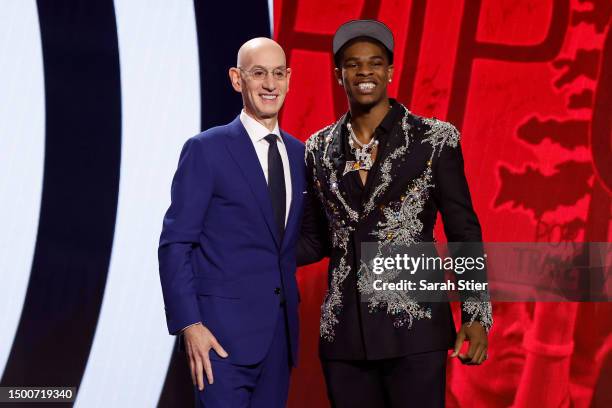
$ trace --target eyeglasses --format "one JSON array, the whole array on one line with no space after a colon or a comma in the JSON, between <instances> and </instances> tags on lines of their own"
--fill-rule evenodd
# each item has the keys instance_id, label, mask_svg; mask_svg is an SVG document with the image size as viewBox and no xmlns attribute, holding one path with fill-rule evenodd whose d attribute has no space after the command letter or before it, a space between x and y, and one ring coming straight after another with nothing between
<instances>
[{"instance_id":1,"label":"eyeglasses","mask_svg":"<svg viewBox=\"0 0 612 408\"><path fill-rule=\"evenodd\" d=\"M253 79L257 81L262 81L267 78L268 74L271 73L273 78L278 81L285 80L288 74L287 68L276 68L272 70L267 70L263 68L257 67L250 70L246 70L239 67L239 70L245 73Z\"/></svg>"}]
</instances>

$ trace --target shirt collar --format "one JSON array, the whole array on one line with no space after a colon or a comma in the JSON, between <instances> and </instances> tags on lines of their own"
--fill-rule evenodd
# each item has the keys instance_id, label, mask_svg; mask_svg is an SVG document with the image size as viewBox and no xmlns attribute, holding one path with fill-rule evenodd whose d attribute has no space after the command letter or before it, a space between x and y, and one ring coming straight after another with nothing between
<instances>
[{"instance_id":1,"label":"shirt collar","mask_svg":"<svg viewBox=\"0 0 612 408\"><path fill-rule=\"evenodd\" d=\"M280 134L279 126L277 122L273 131L271 131L259 122L247 114L243 109L240 114L240 120L247 132L247 133L252 141L254 143L258 142L263 139L270 134L275 134L280 142L283 143L283 140Z\"/></svg>"},{"instance_id":2,"label":"shirt collar","mask_svg":"<svg viewBox=\"0 0 612 408\"><path fill-rule=\"evenodd\" d=\"M379 126L381 128L386 132L389 133L393 128L396 124L400 118L402 111L401 106L396 100L389 98L390 104L390 109L386 116L383 119Z\"/></svg>"}]
</instances>

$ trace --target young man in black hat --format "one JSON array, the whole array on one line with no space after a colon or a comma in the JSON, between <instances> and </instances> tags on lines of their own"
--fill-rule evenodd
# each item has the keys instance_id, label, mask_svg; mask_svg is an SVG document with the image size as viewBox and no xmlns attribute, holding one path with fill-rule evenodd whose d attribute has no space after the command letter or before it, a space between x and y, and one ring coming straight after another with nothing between
<instances>
[{"instance_id":1,"label":"young man in black hat","mask_svg":"<svg viewBox=\"0 0 612 408\"><path fill-rule=\"evenodd\" d=\"M364 264L361 260L361 244L374 241L379 247L434 242L433 232L437 211L441 211L448 242L482 242L481 229L472 205L464 170L458 131L449 123L417 116L400 103L388 97L387 86L393 77L393 36L387 26L374 20L359 20L346 23L337 30L333 42L335 73L338 83L346 92L350 110L336 122L312 135L306 143L306 164L312 205L307 207L303 224L303 237L298 248L298 263L309 263L329 254L329 287L322 307L320 353L330 401L334 407L444 407L446 361L449 347L466 364L479 365L487 358L487 333L492 324L491 306L484 294L475 292L462 299L462 325L457 335L448 302L418 303L405 292L396 292L390 297L383 291L372 291L373 274L363 270ZM471 344L465 356L459 352L465 339Z\"/></svg>"}]
</instances>

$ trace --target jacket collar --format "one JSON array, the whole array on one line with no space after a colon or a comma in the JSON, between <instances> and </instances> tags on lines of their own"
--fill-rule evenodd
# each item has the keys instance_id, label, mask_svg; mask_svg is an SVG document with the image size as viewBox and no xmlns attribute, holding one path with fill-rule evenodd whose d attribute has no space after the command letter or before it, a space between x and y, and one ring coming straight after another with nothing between
<instances>
[{"instance_id":1,"label":"jacket collar","mask_svg":"<svg viewBox=\"0 0 612 408\"><path fill-rule=\"evenodd\" d=\"M335 197L342 205L351 221L356 221L360 218L365 218L381 201L391 181L391 173L396 164L394 160L408 152L408 147L412 140L413 127L412 123L414 117L407 108L398 102L393 101L392 109L379 126L383 126L388 131L387 140L381 145L375 162L368 176L364 191L361 209L351 207L341 194L347 189L343 180L343 173L346 162L343 146L343 132L349 117L349 112L342 116L331 128L324 141L323 157L322 162L327 174L328 186Z\"/></svg>"}]
</instances>

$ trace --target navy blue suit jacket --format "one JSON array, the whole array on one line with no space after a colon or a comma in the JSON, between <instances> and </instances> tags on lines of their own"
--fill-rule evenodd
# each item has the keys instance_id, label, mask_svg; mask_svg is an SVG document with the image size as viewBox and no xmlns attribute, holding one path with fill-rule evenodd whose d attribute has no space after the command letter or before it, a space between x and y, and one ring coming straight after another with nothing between
<instances>
[{"instance_id":1,"label":"navy blue suit jacket","mask_svg":"<svg viewBox=\"0 0 612 408\"><path fill-rule=\"evenodd\" d=\"M172 185L172 202L165 216L158 251L161 281L169 333L175 334L188 325L200 321L208 327L229 354L230 361L236 364L255 364L264 358L272 340L281 300L278 288L282 288L286 303L289 333L293 362L297 362L298 324L298 290L295 277L296 265L295 249L301 223L305 186L304 147L302 143L285 132L281 133L289 158L292 187L292 199L284 236L281 243L275 223L272 206L265 177L251 140L238 117L227 125L212 128L188 140L183 148Z\"/></svg>"}]
</instances>

